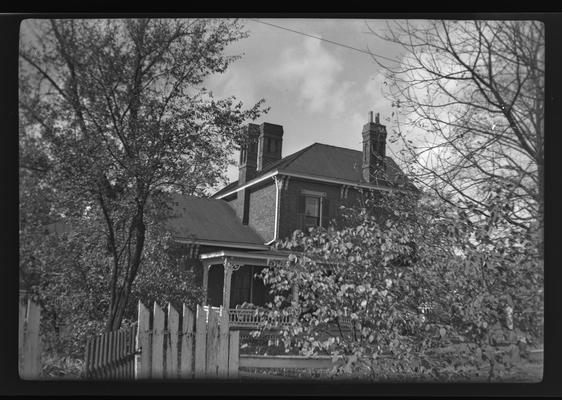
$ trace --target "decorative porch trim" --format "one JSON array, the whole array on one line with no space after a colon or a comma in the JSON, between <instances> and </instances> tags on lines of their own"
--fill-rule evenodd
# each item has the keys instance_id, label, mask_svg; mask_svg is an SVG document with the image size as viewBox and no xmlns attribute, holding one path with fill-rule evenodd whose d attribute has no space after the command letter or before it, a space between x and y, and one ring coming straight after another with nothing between
<instances>
[{"instance_id":1,"label":"decorative porch trim","mask_svg":"<svg viewBox=\"0 0 562 400\"><path fill-rule=\"evenodd\" d=\"M282 255L269 254L251 253L237 251L225 250L220 250L220 251L209 253L205 253L200 255L200 259L204 262L208 262L214 259L219 260L224 257L236 258L236 263L254 263L260 260L264 260L269 263L272 260L286 260L288 256ZM223 263L219 261L214 264ZM259 265L257 264L251 264L254 265Z\"/></svg>"},{"instance_id":2,"label":"decorative porch trim","mask_svg":"<svg viewBox=\"0 0 562 400\"><path fill-rule=\"evenodd\" d=\"M255 244L236 242L217 241L209 240L190 239L182 238L174 238L175 242L182 243L193 244L204 245L220 247L226 247L239 248L251 250L268 250L271 248L265 244Z\"/></svg>"}]
</instances>

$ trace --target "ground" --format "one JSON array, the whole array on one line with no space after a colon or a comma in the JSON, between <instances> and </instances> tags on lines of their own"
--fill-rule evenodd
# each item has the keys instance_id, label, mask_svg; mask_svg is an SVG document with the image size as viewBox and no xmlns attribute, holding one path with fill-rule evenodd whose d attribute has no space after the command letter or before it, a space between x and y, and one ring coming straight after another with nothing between
<instances>
[{"instance_id":1,"label":"ground","mask_svg":"<svg viewBox=\"0 0 562 400\"><path fill-rule=\"evenodd\" d=\"M467 371L462 374L453 374L441 373L439 378L422 376L413 374L409 375L401 374L388 374L386 370L375 371L371 376L359 375L330 377L329 371L325 370L267 369L259 369L240 368L240 374L243 379L295 379L314 380L318 379L325 380L356 380L361 381L372 380L376 382L422 382L426 383L435 382L481 382L488 383L489 367L484 367L480 369L474 369ZM492 378L492 383L516 383L514 382L536 383L542 381L543 371L543 359L531 361L523 358L506 373L499 377Z\"/></svg>"}]
</instances>

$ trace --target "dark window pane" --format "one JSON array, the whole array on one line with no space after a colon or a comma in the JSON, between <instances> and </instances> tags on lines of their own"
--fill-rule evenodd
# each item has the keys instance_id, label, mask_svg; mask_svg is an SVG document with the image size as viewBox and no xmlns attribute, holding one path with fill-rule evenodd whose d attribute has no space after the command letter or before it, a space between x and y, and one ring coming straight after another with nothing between
<instances>
[{"instance_id":1,"label":"dark window pane","mask_svg":"<svg viewBox=\"0 0 562 400\"><path fill-rule=\"evenodd\" d=\"M233 308L237 305L241 304L245 302L250 302L251 269L251 266L243 266L238 270L233 272L231 280L231 286L230 307Z\"/></svg>"},{"instance_id":2,"label":"dark window pane","mask_svg":"<svg viewBox=\"0 0 562 400\"><path fill-rule=\"evenodd\" d=\"M305 200L305 215L307 216L311 216L318 217L319 215L319 208L320 202L318 197L306 197Z\"/></svg>"}]
</instances>

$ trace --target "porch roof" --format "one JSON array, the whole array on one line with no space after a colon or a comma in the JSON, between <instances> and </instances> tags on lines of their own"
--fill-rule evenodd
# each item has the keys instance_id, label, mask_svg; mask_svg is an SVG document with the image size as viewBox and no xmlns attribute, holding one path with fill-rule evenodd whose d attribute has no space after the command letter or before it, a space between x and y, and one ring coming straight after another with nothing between
<instances>
[{"instance_id":1,"label":"porch roof","mask_svg":"<svg viewBox=\"0 0 562 400\"><path fill-rule=\"evenodd\" d=\"M249 226L243 225L230 205L222 200L172 194L168 203L171 208L171 214L163 221L165 226L172 234L175 240L182 242L195 243L204 245L232 247L255 249L267 249L261 236Z\"/></svg>"},{"instance_id":2,"label":"porch roof","mask_svg":"<svg viewBox=\"0 0 562 400\"><path fill-rule=\"evenodd\" d=\"M226 260L243 265L269 265L271 261L286 261L291 254L299 256L303 256L303 252L297 251L277 250L271 249L270 250L254 251L223 250L201 254L199 257L203 263L209 265L222 263ZM336 262L326 260L320 257L304 256L307 260L326 265L338 264Z\"/></svg>"},{"instance_id":3,"label":"porch roof","mask_svg":"<svg viewBox=\"0 0 562 400\"><path fill-rule=\"evenodd\" d=\"M291 252L286 251L274 250L250 251L221 250L215 252L205 253L200 255L200 259L205 263L209 264L218 263L222 263L222 260L227 259L230 261L239 262L243 264L258 265L266 265L273 261L282 261L287 260Z\"/></svg>"}]
</instances>

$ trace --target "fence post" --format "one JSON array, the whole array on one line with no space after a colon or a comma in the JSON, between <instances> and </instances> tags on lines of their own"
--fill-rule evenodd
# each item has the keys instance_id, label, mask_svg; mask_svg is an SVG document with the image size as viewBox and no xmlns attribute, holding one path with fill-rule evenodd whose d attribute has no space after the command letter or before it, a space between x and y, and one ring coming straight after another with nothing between
<instances>
[{"instance_id":1,"label":"fence post","mask_svg":"<svg viewBox=\"0 0 562 400\"><path fill-rule=\"evenodd\" d=\"M40 323L40 306L29 299L27 305L27 315L24 329L23 346L23 368L20 372L22 378L27 380L32 379L39 379L41 372L41 354L39 333Z\"/></svg>"},{"instance_id":2,"label":"fence post","mask_svg":"<svg viewBox=\"0 0 562 400\"><path fill-rule=\"evenodd\" d=\"M197 312L195 344L195 378L204 378L206 369L206 331L207 327L206 324L206 314L204 308L198 304L197 308Z\"/></svg>"},{"instance_id":3,"label":"fence post","mask_svg":"<svg viewBox=\"0 0 562 400\"><path fill-rule=\"evenodd\" d=\"M179 315L170 302L168 305L168 337L166 353L166 378L174 378L174 379L178 377L178 337Z\"/></svg>"},{"instance_id":4,"label":"fence post","mask_svg":"<svg viewBox=\"0 0 562 400\"><path fill-rule=\"evenodd\" d=\"M235 379L239 377L239 339L240 331L236 330L229 333L229 347L228 370L228 379Z\"/></svg>"},{"instance_id":5,"label":"fence post","mask_svg":"<svg viewBox=\"0 0 562 400\"><path fill-rule=\"evenodd\" d=\"M218 354L217 365L218 363L217 373L218 377L223 379L227 378L228 374L228 367L229 345L229 310L225 308L221 307L220 317L219 332Z\"/></svg>"},{"instance_id":6,"label":"fence post","mask_svg":"<svg viewBox=\"0 0 562 400\"><path fill-rule=\"evenodd\" d=\"M193 331L194 319L193 312L183 303L183 313L181 335L181 346L180 377L184 379L191 378L193 371L192 365L193 361Z\"/></svg>"},{"instance_id":7,"label":"fence post","mask_svg":"<svg viewBox=\"0 0 562 400\"><path fill-rule=\"evenodd\" d=\"M164 324L165 316L163 311L155 301L153 311L152 345L152 378L159 379L163 379L164 359Z\"/></svg>"},{"instance_id":8,"label":"fence post","mask_svg":"<svg viewBox=\"0 0 562 400\"><path fill-rule=\"evenodd\" d=\"M150 326L150 312L139 299L138 308L138 326L136 338L136 349L140 349L140 355L137 354L135 366L135 379L147 379L151 377L151 357L152 351L151 347Z\"/></svg>"},{"instance_id":9,"label":"fence post","mask_svg":"<svg viewBox=\"0 0 562 400\"><path fill-rule=\"evenodd\" d=\"M217 374L217 365L218 333L218 317L216 311L209 307L208 321L207 334L207 361L206 372L207 378L216 378Z\"/></svg>"}]
</instances>

